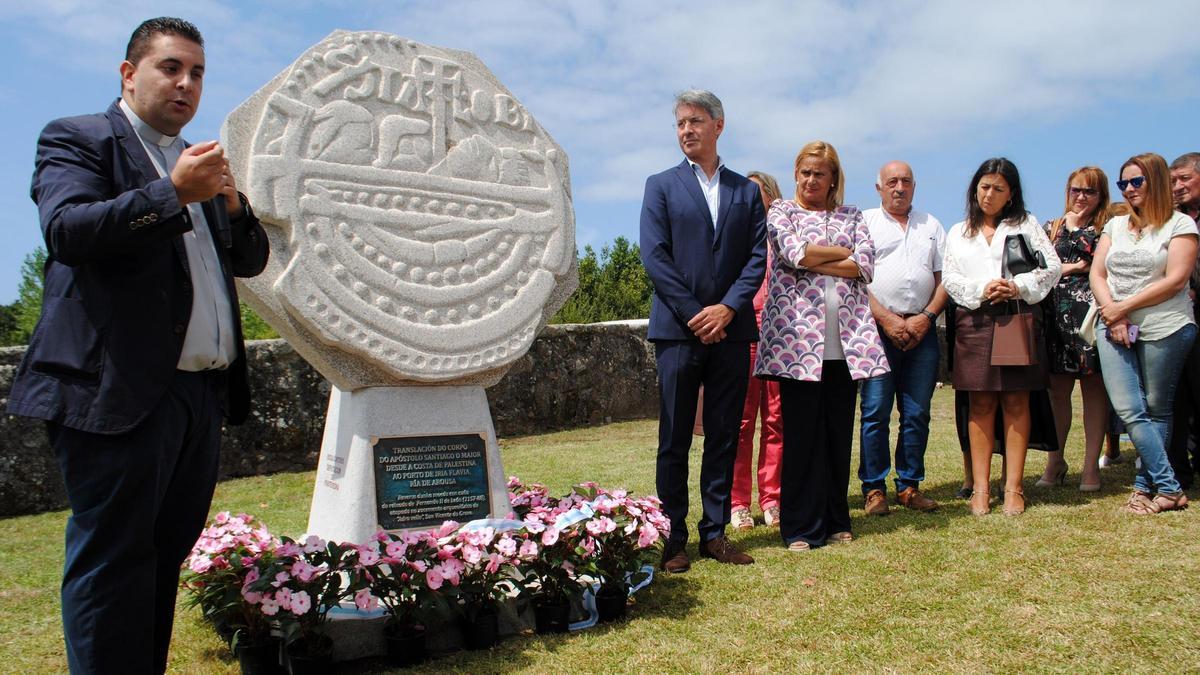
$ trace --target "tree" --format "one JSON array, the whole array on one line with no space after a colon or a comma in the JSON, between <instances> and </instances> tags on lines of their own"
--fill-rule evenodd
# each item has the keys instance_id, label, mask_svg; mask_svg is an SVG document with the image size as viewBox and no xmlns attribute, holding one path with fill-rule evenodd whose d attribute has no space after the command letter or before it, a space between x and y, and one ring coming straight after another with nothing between
<instances>
[{"instance_id":1,"label":"tree","mask_svg":"<svg viewBox=\"0 0 1200 675\"><path fill-rule=\"evenodd\" d=\"M21 266L21 278L18 289L18 297L13 306L13 317L15 325L7 332L8 344L27 344L41 313L45 263L47 258L47 253L44 247L39 246L32 252L26 255Z\"/></svg>"},{"instance_id":2,"label":"tree","mask_svg":"<svg viewBox=\"0 0 1200 675\"><path fill-rule=\"evenodd\" d=\"M278 333L258 315L243 301L240 304L240 308L243 331L245 340L274 339L280 337Z\"/></svg>"},{"instance_id":3,"label":"tree","mask_svg":"<svg viewBox=\"0 0 1200 675\"><path fill-rule=\"evenodd\" d=\"M639 247L623 237L617 237L610 246L603 246L598 256L590 245L585 247L578 263L579 287L553 318L551 323L579 323L648 318L652 288L641 261Z\"/></svg>"}]
</instances>

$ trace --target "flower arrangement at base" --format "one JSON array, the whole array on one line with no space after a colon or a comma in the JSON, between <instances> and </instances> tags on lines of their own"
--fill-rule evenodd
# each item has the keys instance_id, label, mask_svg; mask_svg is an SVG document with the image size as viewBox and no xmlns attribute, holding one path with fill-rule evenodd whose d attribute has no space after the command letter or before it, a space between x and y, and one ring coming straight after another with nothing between
<instances>
[{"instance_id":1,"label":"flower arrangement at base","mask_svg":"<svg viewBox=\"0 0 1200 675\"><path fill-rule=\"evenodd\" d=\"M389 619L384 627L384 636L388 646L389 659L396 665L413 665L424 660L426 628L433 619L450 611L445 595L438 590L444 582L444 577L430 581L429 572L437 563L438 542L431 532L395 534L380 530L375 536L371 546L359 548L358 565L364 587L355 593L355 604L362 610L374 609L376 602L384 607Z\"/></svg>"},{"instance_id":2,"label":"flower arrangement at base","mask_svg":"<svg viewBox=\"0 0 1200 675\"><path fill-rule=\"evenodd\" d=\"M260 574L248 580L244 593L259 601L262 613L278 620L284 633L289 659L325 660L332 654L332 642L325 633L329 612L361 589L361 577L348 573L354 566L359 550L355 545L328 542L313 534L299 542L284 536L274 550L274 558Z\"/></svg>"},{"instance_id":3,"label":"flower arrangement at base","mask_svg":"<svg viewBox=\"0 0 1200 675\"><path fill-rule=\"evenodd\" d=\"M249 514L233 515L226 511L217 514L202 532L185 562L180 577L180 585L189 594L188 605L200 608L203 616L229 644L235 654L241 646L262 644L272 639L273 617L263 613L256 597L245 593L247 583L259 577L262 570L273 563L274 550L279 541Z\"/></svg>"}]
</instances>

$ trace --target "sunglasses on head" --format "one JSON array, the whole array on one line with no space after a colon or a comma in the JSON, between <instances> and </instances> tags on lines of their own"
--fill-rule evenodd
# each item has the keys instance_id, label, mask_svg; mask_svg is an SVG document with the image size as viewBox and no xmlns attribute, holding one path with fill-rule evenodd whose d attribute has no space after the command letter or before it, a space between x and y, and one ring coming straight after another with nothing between
<instances>
[{"instance_id":1,"label":"sunglasses on head","mask_svg":"<svg viewBox=\"0 0 1200 675\"><path fill-rule=\"evenodd\" d=\"M1099 194L1098 189L1089 187L1070 187L1069 192L1072 197L1082 196L1093 197Z\"/></svg>"},{"instance_id":2,"label":"sunglasses on head","mask_svg":"<svg viewBox=\"0 0 1200 675\"><path fill-rule=\"evenodd\" d=\"M1139 190L1144 184L1146 179L1145 176L1137 176L1127 180L1118 180L1116 184L1121 192L1125 191L1127 187L1131 186Z\"/></svg>"}]
</instances>

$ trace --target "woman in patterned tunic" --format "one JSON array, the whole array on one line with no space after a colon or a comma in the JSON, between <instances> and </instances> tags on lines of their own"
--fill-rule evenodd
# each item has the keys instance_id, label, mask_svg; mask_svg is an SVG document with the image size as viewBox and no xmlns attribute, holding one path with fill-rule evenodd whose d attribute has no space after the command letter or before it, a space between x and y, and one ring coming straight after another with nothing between
<instances>
[{"instance_id":1,"label":"woman in patterned tunic","mask_svg":"<svg viewBox=\"0 0 1200 675\"><path fill-rule=\"evenodd\" d=\"M1068 466L1063 454L1073 415L1071 398L1077 379L1082 393L1085 451L1079 491L1092 492L1100 489L1098 460L1108 420L1109 408L1095 347L1078 334L1093 301L1089 280L1089 272L1096 243L1105 222L1109 205L1109 194L1106 174L1097 167L1087 166L1075 170L1069 177L1066 192L1066 214L1049 224L1050 239L1062 262L1062 276L1044 305L1051 314L1047 342L1050 354L1051 398L1060 450L1050 452L1043 476L1035 484L1041 488L1065 483Z\"/></svg>"},{"instance_id":2,"label":"woman in patterned tunic","mask_svg":"<svg viewBox=\"0 0 1200 675\"><path fill-rule=\"evenodd\" d=\"M795 160L796 199L774 201L767 216L768 240L773 256L767 299L761 319L761 334L754 375L779 380L783 429L783 455L780 492L780 533L789 551L804 551L830 543L849 543L852 538L847 496L858 381L888 372L888 365L869 306L867 287L873 273L874 249L861 213L855 206L842 206L845 179L834 147L816 140L804 146Z\"/></svg>"}]
</instances>

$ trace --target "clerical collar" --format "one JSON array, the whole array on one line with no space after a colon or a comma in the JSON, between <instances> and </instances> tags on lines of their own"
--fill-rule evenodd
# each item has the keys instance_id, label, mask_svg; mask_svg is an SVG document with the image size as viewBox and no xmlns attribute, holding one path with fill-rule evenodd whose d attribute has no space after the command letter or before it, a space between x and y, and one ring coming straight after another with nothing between
<instances>
[{"instance_id":1,"label":"clerical collar","mask_svg":"<svg viewBox=\"0 0 1200 675\"><path fill-rule=\"evenodd\" d=\"M135 131L140 138L145 142L149 144L153 144L164 148L172 146L178 138L178 136L168 136L158 131L145 122L136 114L122 97L119 102L119 105Z\"/></svg>"}]
</instances>

